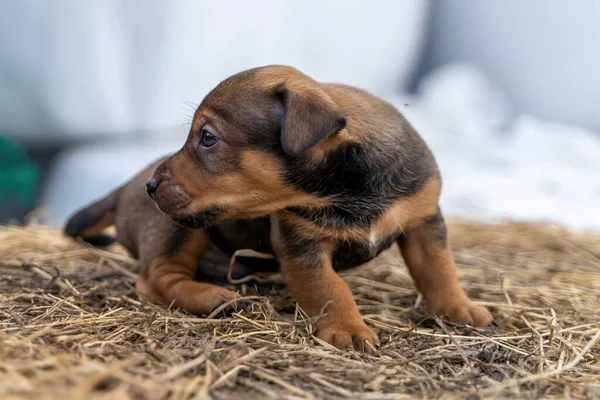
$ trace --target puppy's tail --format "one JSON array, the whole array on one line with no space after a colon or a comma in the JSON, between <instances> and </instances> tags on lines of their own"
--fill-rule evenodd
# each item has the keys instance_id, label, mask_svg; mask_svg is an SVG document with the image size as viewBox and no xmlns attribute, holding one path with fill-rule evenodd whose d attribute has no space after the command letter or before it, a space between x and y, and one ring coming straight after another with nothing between
<instances>
[{"instance_id":1,"label":"puppy's tail","mask_svg":"<svg viewBox=\"0 0 600 400\"><path fill-rule=\"evenodd\" d=\"M74 238L80 237L86 242L99 247L107 246L115 242L115 238L102 232L108 227L114 225L116 214L116 207L121 189L120 187L104 198L95 202L80 210L69 218L63 230L66 235Z\"/></svg>"}]
</instances>

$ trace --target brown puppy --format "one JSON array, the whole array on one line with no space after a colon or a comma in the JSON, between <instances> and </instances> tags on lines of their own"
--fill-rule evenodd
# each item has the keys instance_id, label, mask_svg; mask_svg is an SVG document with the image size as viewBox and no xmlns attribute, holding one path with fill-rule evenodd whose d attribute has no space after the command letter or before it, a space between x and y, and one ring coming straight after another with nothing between
<instances>
[{"instance_id":1,"label":"brown puppy","mask_svg":"<svg viewBox=\"0 0 600 400\"><path fill-rule=\"evenodd\" d=\"M268 66L241 72L223 81L206 96L196 111L188 138L182 149L159 165L146 185L148 192L162 211L183 226L195 229L207 227L223 221L268 217L271 224L271 243L291 291L302 308L311 316L326 313L317 323L317 336L336 346L364 349L366 341L377 345L378 338L363 322L349 289L335 271L365 263L396 241L419 291L423 294L431 311L457 323L488 324L492 318L487 309L471 303L459 285L454 261L447 242L445 223L438 204L441 186L440 174L430 150L406 120L393 106L362 90L345 85L320 83L293 68L285 66ZM198 287L172 279L183 297L195 297ZM157 282L149 280L144 284L148 293L167 290L172 281ZM167 276L180 269L179 264L166 263L158 265Z\"/></svg>"},{"instance_id":2,"label":"brown puppy","mask_svg":"<svg viewBox=\"0 0 600 400\"><path fill-rule=\"evenodd\" d=\"M158 303L177 306L199 315L208 314L221 304L237 297L235 292L207 282L225 282L230 257L236 249L253 248L263 252L272 252L269 239L269 220L233 221L202 229L190 229L179 225L160 211L148 196L144 185L162 159L147 167L127 183L104 198L80 210L69 218L64 230L67 235L82 238L93 245L104 246L112 243L115 239L103 233L104 229L116 224L116 240L128 250L132 256L140 260L141 273L136 286L139 296ZM269 260L256 260L240 257L233 270L233 278L239 278L254 271L271 272L277 271L278 264Z\"/></svg>"}]
</instances>

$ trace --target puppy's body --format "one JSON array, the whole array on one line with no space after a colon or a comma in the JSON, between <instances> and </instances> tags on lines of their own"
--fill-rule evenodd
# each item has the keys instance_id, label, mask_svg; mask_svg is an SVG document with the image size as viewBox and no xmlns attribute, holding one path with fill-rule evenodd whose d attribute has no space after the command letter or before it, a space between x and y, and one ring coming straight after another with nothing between
<instances>
[{"instance_id":1,"label":"puppy's body","mask_svg":"<svg viewBox=\"0 0 600 400\"><path fill-rule=\"evenodd\" d=\"M319 337L339 347L365 348L367 341L376 345L378 338L363 322L349 289L334 271L363 264L397 241L410 272L432 311L454 322L486 325L492 318L485 308L473 305L458 284L454 263L446 238L446 228L438 203L441 187L441 179L433 156L418 134L393 106L362 90L344 85L319 83L289 66L268 66L239 73L222 82L207 95L196 111L188 139L181 150L160 164L147 184L148 192L162 211L183 226L201 230L228 221L268 218L271 244L293 295L309 315L319 315L325 308L325 314L317 323ZM153 287L151 267L147 286Z\"/></svg>"}]
</instances>

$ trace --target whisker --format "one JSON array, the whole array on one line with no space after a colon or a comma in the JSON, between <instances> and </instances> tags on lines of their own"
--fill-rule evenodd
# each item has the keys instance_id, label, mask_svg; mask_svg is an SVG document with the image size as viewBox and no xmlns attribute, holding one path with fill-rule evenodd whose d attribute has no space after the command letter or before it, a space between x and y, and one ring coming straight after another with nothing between
<instances>
[{"instance_id":1,"label":"whisker","mask_svg":"<svg viewBox=\"0 0 600 400\"><path fill-rule=\"evenodd\" d=\"M181 102L183 103L195 112L199 106L200 105L190 101L185 101L185 100Z\"/></svg>"}]
</instances>

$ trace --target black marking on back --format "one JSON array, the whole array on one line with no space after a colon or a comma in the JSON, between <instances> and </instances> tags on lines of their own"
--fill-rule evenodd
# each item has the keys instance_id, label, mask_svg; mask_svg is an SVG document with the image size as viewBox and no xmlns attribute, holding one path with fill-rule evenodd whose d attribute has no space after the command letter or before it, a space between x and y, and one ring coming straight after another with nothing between
<instances>
[{"instance_id":1,"label":"black marking on back","mask_svg":"<svg viewBox=\"0 0 600 400\"><path fill-rule=\"evenodd\" d=\"M377 146L368 149L358 143L347 142L341 145L318 163L304 157L286 159L287 166L286 179L288 183L304 191L322 196L333 196L332 205L318 208L293 207L289 210L297 215L312 222L328 228L341 229L359 226L368 226L386 210L395 201L403 197L409 197L419 192L433 173L427 163L413 159L420 152L416 150L408 156L404 154L406 149L400 154L390 154L390 149L383 150ZM427 157L424 152L418 157Z\"/></svg>"}]
</instances>

